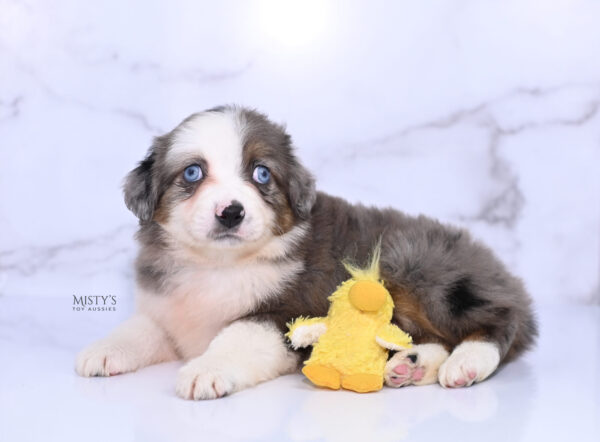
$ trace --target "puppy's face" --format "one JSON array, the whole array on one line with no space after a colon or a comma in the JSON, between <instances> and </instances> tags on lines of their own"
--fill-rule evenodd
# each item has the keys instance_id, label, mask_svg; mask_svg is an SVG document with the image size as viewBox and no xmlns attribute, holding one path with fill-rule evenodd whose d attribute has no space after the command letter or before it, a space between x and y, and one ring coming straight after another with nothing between
<instances>
[{"instance_id":1,"label":"puppy's face","mask_svg":"<svg viewBox=\"0 0 600 442\"><path fill-rule=\"evenodd\" d=\"M270 122L264 115L245 109L224 107L191 116L170 133L156 139L145 160L128 175L125 187L126 204L140 219L142 223L158 222L177 242L200 250L257 249L274 237L288 232L300 221L308 217L315 199L314 180L298 162L292 152L290 138L281 127Z\"/></svg>"}]
</instances>

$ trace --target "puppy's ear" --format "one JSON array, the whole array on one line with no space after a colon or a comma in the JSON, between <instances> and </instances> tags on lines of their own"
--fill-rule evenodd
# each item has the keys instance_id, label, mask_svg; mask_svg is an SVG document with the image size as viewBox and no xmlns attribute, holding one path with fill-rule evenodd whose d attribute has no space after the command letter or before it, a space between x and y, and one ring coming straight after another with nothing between
<instances>
[{"instance_id":1,"label":"puppy's ear","mask_svg":"<svg viewBox=\"0 0 600 442\"><path fill-rule=\"evenodd\" d=\"M154 213L156 207L158 196L157 197L156 187L153 182L153 168L156 157L153 146L148 153L145 159L139 163L138 167L132 170L127 176L123 187L125 203L128 209L132 211L142 222L150 221Z\"/></svg>"},{"instance_id":2,"label":"puppy's ear","mask_svg":"<svg viewBox=\"0 0 600 442\"><path fill-rule=\"evenodd\" d=\"M306 168L300 164L296 162L291 171L289 185L289 198L292 210L297 217L304 220L309 218L313 206L317 197L314 178Z\"/></svg>"}]
</instances>

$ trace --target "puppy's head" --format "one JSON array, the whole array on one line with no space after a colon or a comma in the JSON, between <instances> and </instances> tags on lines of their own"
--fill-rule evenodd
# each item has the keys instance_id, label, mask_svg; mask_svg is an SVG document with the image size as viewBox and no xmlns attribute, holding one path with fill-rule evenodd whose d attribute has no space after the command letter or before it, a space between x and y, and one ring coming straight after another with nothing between
<instances>
[{"instance_id":1,"label":"puppy's head","mask_svg":"<svg viewBox=\"0 0 600 442\"><path fill-rule=\"evenodd\" d=\"M292 152L291 139L282 127L269 121L266 116L248 109L227 106L192 115L168 134L156 138L145 159L127 176L124 188L126 205L143 223L157 222L178 242L197 249L251 249L260 247L274 237L284 234L309 216L316 197L313 178L298 161Z\"/></svg>"}]
</instances>

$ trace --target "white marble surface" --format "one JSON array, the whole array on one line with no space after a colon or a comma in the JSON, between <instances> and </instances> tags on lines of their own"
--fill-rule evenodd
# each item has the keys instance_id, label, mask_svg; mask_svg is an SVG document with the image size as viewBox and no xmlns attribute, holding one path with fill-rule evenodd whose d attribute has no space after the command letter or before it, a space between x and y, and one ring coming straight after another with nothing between
<instances>
[{"instance_id":1,"label":"white marble surface","mask_svg":"<svg viewBox=\"0 0 600 442\"><path fill-rule=\"evenodd\" d=\"M222 399L200 402L184 401L174 395L176 373L181 363L161 364L130 374L106 378L78 378L73 371L73 354L90 340L102 336L125 312L98 315L72 314L59 298L0 297L0 346L2 353L0 372L0 440L5 441L186 441L220 441L224 440L287 441L456 441L560 441L597 442L600 438L600 306L547 306L540 309L541 337L538 348L521 359L508 365L487 381L467 389L446 390L438 385L389 389L366 395L343 391L322 391L311 385L301 374L289 375ZM558 324L577 323L577 327L562 327Z\"/></svg>"},{"instance_id":2,"label":"white marble surface","mask_svg":"<svg viewBox=\"0 0 600 442\"><path fill-rule=\"evenodd\" d=\"M417 2L349 1L256 2L16 0L0 0L0 408L0 440L41 439L79 440L85 431L87 440L187 440L200 434L235 437L307 439L332 438L338 430L358 435L377 426L382 435L408 434L412 441L451 431L466 440L514 432L516 440L565 439L598 440L598 414L598 307L589 307L600 302L600 2L594 0ZM525 360L513 364L488 383L462 393L430 387L359 397L314 392L297 376L288 377L219 402L195 404L177 400L171 392L176 364L153 367L136 374L105 380L78 380L71 371L75 351L129 314L132 304L135 219L123 205L120 187L124 175L142 158L153 136L170 129L191 112L231 102L256 107L288 126L303 161L315 172L321 189L355 201L396 207L412 214L424 213L466 227L493 248L513 271L523 277L542 313L542 346ZM117 313L72 312L73 295L117 295ZM349 414L324 423L317 413L341 407ZM567 326L575 322L586 328L582 339ZM233 416L242 423L222 425Z\"/></svg>"}]
</instances>

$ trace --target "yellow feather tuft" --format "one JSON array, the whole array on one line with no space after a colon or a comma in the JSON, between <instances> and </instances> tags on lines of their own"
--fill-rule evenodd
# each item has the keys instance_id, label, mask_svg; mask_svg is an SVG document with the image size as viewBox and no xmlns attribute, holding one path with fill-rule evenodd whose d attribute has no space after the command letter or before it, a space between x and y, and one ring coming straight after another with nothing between
<instances>
[{"instance_id":1,"label":"yellow feather tuft","mask_svg":"<svg viewBox=\"0 0 600 442\"><path fill-rule=\"evenodd\" d=\"M377 243L372 253L369 265L365 268L361 268L346 261L342 262L346 269L351 275L354 280L370 280L375 282L382 283L380 275L381 237Z\"/></svg>"}]
</instances>

